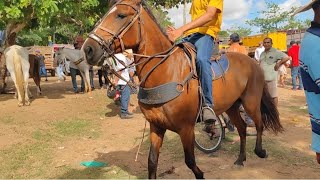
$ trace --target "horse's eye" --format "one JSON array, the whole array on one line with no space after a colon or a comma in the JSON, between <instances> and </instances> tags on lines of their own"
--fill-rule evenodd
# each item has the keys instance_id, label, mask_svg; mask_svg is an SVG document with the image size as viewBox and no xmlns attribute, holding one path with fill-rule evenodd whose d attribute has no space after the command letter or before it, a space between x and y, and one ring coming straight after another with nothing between
<instances>
[{"instance_id":1,"label":"horse's eye","mask_svg":"<svg viewBox=\"0 0 320 180\"><path fill-rule=\"evenodd\" d=\"M118 14L118 18L122 19L128 16L124 14Z\"/></svg>"}]
</instances>

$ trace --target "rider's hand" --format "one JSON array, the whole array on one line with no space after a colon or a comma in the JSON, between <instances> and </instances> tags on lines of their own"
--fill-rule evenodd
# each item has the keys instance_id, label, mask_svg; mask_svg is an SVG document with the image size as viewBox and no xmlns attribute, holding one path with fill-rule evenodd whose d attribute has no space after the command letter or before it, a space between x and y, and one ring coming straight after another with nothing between
<instances>
[{"instance_id":1,"label":"rider's hand","mask_svg":"<svg viewBox=\"0 0 320 180\"><path fill-rule=\"evenodd\" d=\"M175 40L181 36L182 36L183 32L181 29L175 29L174 27L170 26L168 26L167 31L168 36L170 40L170 41L174 42Z\"/></svg>"}]
</instances>

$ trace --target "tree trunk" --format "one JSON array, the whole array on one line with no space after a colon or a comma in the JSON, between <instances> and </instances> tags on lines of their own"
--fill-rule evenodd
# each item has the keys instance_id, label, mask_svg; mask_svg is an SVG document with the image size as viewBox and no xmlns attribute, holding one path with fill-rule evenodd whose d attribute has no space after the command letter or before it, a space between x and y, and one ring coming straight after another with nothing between
<instances>
[{"instance_id":1,"label":"tree trunk","mask_svg":"<svg viewBox=\"0 0 320 180\"><path fill-rule=\"evenodd\" d=\"M13 45L17 43L16 42L17 33L21 31L26 25L26 23L17 23L11 22L13 23L9 23L6 27L6 33L5 44L5 48Z\"/></svg>"}]
</instances>

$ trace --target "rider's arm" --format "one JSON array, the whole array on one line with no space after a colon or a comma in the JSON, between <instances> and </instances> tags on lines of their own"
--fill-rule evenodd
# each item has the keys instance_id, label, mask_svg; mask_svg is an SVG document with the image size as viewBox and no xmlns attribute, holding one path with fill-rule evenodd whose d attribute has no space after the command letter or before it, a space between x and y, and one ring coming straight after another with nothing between
<instances>
[{"instance_id":1,"label":"rider's arm","mask_svg":"<svg viewBox=\"0 0 320 180\"><path fill-rule=\"evenodd\" d=\"M178 38L185 32L191 29L193 29L199 27L200 27L213 20L216 16L216 14L221 12L220 10L212 6L208 6L206 13L201 16L193 21L190 22L177 29L172 28L174 27L169 26L167 32L171 41L175 41Z\"/></svg>"}]
</instances>

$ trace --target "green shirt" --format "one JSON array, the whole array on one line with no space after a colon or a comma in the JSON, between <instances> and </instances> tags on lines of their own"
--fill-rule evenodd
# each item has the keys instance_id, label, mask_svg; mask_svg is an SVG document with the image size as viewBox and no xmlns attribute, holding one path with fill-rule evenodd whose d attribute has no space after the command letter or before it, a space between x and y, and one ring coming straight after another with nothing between
<instances>
[{"instance_id":1,"label":"green shirt","mask_svg":"<svg viewBox=\"0 0 320 180\"><path fill-rule=\"evenodd\" d=\"M264 72L264 76L266 81L272 81L277 80L278 72L274 70L274 67L277 62L283 58L288 56L286 54L274 48L272 48L267 52L265 51L261 53L260 58L260 67L262 68Z\"/></svg>"}]
</instances>

